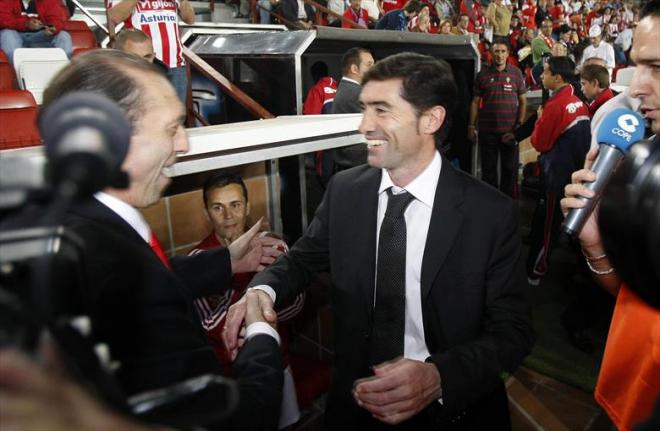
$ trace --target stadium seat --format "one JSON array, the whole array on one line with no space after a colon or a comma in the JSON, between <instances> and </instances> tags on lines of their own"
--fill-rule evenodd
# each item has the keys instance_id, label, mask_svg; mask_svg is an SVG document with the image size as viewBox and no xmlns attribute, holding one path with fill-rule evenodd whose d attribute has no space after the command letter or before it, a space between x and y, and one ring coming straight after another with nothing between
<instances>
[{"instance_id":1,"label":"stadium seat","mask_svg":"<svg viewBox=\"0 0 660 431\"><path fill-rule=\"evenodd\" d=\"M20 48L15 50L14 55L14 65L18 82L19 88L29 90L33 94L37 104L41 104L43 92L53 77L64 67L70 62L63 50L58 48Z\"/></svg>"},{"instance_id":2,"label":"stadium seat","mask_svg":"<svg viewBox=\"0 0 660 431\"><path fill-rule=\"evenodd\" d=\"M76 21L70 20L65 23L64 30L70 34L73 44L73 57L80 53L98 47L98 43L94 34L89 27L84 21Z\"/></svg>"},{"instance_id":3,"label":"stadium seat","mask_svg":"<svg viewBox=\"0 0 660 431\"><path fill-rule=\"evenodd\" d=\"M78 48L73 51L72 58L74 58L79 55L91 50L100 49L95 47L93 48Z\"/></svg>"},{"instance_id":4,"label":"stadium seat","mask_svg":"<svg viewBox=\"0 0 660 431\"><path fill-rule=\"evenodd\" d=\"M36 124L37 105L33 96L29 91L10 89L8 90L0 90L0 150L32 146L40 144L41 140Z\"/></svg>"},{"instance_id":5,"label":"stadium seat","mask_svg":"<svg viewBox=\"0 0 660 431\"><path fill-rule=\"evenodd\" d=\"M0 49L0 90L6 89L10 89L15 88L15 77L14 70L8 60L4 52Z\"/></svg>"}]
</instances>

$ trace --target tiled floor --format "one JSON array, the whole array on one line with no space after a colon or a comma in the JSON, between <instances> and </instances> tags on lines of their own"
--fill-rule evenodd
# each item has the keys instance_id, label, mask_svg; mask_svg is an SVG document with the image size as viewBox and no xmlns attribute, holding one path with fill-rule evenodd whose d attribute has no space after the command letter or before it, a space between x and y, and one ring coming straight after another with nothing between
<instances>
[{"instance_id":1,"label":"tiled floor","mask_svg":"<svg viewBox=\"0 0 660 431\"><path fill-rule=\"evenodd\" d=\"M511 387L511 382L508 382L510 399L513 398L510 408L512 416L513 429L517 431L538 430L552 430L559 429L581 431L611 431L611 425L605 413L599 408L591 394L562 383L526 368L522 366L513 376L516 382L522 386L522 390L514 392ZM542 407L535 411L530 409L521 412L521 407Z\"/></svg>"}]
</instances>

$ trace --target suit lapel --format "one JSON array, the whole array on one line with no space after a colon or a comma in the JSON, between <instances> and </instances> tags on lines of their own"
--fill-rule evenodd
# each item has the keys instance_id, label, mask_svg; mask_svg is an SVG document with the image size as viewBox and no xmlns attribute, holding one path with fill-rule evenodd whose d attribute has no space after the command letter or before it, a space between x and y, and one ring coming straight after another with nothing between
<instances>
[{"instance_id":1,"label":"suit lapel","mask_svg":"<svg viewBox=\"0 0 660 431\"><path fill-rule=\"evenodd\" d=\"M444 262L457 236L463 221L463 216L459 208L464 199L464 189L458 173L447 159L443 157L441 170L435 194L433 209L426 242L421 271L421 295L422 299L427 297L431 289L433 282Z\"/></svg>"},{"instance_id":2,"label":"suit lapel","mask_svg":"<svg viewBox=\"0 0 660 431\"><path fill-rule=\"evenodd\" d=\"M145 244L148 248L148 245L137 232L137 231L118 215L93 197L82 202L75 204L70 210L71 213L94 221L100 224L104 227L115 231L119 233L123 236L131 239L136 242Z\"/></svg>"},{"instance_id":3,"label":"suit lapel","mask_svg":"<svg viewBox=\"0 0 660 431\"><path fill-rule=\"evenodd\" d=\"M366 311L370 319L373 311L375 280L377 212L378 204L378 189L381 178L381 170L370 168L362 175L358 177L354 183L354 189L359 191L354 202L358 211L350 211L356 217L351 222L354 240L353 245L363 252L355 263L358 267L356 272L359 276L358 285L365 299Z\"/></svg>"}]
</instances>

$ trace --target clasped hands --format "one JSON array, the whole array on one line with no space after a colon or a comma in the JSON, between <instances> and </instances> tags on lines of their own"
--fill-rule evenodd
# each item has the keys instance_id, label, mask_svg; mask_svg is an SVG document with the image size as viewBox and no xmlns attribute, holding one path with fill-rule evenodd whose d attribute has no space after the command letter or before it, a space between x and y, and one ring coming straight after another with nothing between
<instances>
[{"instance_id":1,"label":"clasped hands","mask_svg":"<svg viewBox=\"0 0 660 431\"><path fill-rule=\"evenodd\" d=\"M54 35L56 32L56 27L52 26L45 25L43 22L36 18L29 18L26 24L27 29L31 31L41 30L43 29L47 35Z\"/></svg>"},{"instance_id":2,"label":"clasped hands","mask_svg":"<svg viewBox=\"0 0 660 431\"><path fill-rule=\"evenodd\" d=\"M222 335L223 341L232 361L236 358L244 340L240 335L246 327L255 322L264 322L269 324L274 328L276 327L277 315L273 307L273 302L271 298L265 291L254 289L248 289L245 295L228 309L225 324Z\"/></svg>"},{"instance_id":3,"label":"clasped hands","mask_svg":"<svg viewBox=\"0 0 660 431\"><path fill-rule=\"evenodd\" d=\"M393 425L400 423L414 416L430 404L437 401L442 395L441 380L439 372L435 364L404 358L400 358L377 365L373 368L374 376L356 380L353 387L353 396L357 404L371 413L373 417L385 423Z\"/></svg>"}]
</instances>

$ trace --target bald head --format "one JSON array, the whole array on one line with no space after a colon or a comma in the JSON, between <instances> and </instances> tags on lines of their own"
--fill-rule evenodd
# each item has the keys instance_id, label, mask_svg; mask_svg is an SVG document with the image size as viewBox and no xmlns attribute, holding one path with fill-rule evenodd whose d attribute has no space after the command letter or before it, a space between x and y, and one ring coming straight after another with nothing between
<instances>
[{"instance_id":1,"label":"bald head","mask_svg":"<svg viewBox=\"0 0 660 431\"><path fill-rule=\"evenodd\" d=\"M127 52L138 56L149 62L153 62L155 58L152 41L149 35L138 29L131 28L122 30L117 36L115 42L115 48L121 51Z\"/></svg>"}]
</instances>

